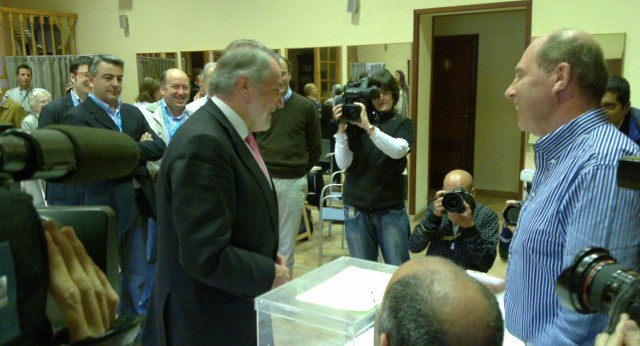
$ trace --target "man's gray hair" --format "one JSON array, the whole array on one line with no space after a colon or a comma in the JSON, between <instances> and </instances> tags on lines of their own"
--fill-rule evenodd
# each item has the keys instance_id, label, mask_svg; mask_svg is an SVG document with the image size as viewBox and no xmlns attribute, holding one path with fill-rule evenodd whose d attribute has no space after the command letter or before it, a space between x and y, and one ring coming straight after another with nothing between
<instances>
[{"instance_id":1,"label":"man's gray hair","mask_svg":"<svg viewBox=\"0 0 640 346\"><path fill-rule=\"evenodd\" d=\"M550 73L561 63L565 62L569 64L581 90L588 97L599 104L601 99L606 91L608 79L608 74L604 59L604 54L599 44L590 36L586 33L581 31L569 29L564 29L552 33L540 47L537 56L537 63L544 72Z\"/></svg>"},{"instance_id":2,"label":"man's gray hair","mask_svg":"<svg viewBox=\"0 0 640 346\"><path fill-rule=\"evenodd\" d=\"M93 57L89 71L92 76L97 76L98 65L102 62L105 62L109 64L117 66L124 69L124 61L120 59L113 55L107 54L97 55Z\"/></svg>"},{"instance_id":3,"label":"man's gray hair","mask_svg":"<svg viewBox=\"0 0 640 346\"><path fill-rule=\"evenodd\" d=\"M204 81L205 82L209 81L207 80L212 76L207 74L208 71L215 68L217 64L216 62L207 62L209 63L205 64L202 70L199 75L200 79Z\"/></svg>"},{"instance_id":4,"label":"man's gray hair","mask_svg":"<svg viewBox=\"0 0 640 346\"><path fill-rule=\"evenodd\" d=\"M229 95L233 93L237 79L241 76L245 76L257 84L262 85L267 78L272 72L272 63L277 60L275 53L262 44L254 40L243 39L232 42L225 50L221 57L217 62L216 68L211 78L208 82L208 94Z\"/></svg>"}]
</instances>

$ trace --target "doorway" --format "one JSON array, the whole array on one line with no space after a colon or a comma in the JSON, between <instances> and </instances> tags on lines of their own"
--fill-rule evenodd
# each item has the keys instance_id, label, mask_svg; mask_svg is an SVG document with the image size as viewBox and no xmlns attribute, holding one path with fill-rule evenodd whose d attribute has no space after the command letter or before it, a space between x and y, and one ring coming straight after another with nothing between
<instances>
[{"instance_id":1,"label":"doorway","mask_svg":"<svg viewBox=\"0 0 640 346\"><path fill-rule=\"evenodd\" d=\"M476 84L478 57L478 47L479 35L461 35L457 36L439 36L434 38L432 73L432 104L430 134L430 189L437 190L441 189L443 180L446 174L453 169L463 169L473 175L474 161L476 94Z\"/></svg>"},{"instance_id":2,"label":"doorway","mask_svg":"<svg viewBox=\"0 0 640 346\"><path fill-rule=\"evenodd\" d=\"M414 122L415 140L409 160L409 213L418 217L430 202L429 187L434 186L442 187L442 178L430 176L432 165L438 150L432 143L432 128L435 114L438 105L434 103L434 87L436 57L434 51L437 37L475 34L479 34L477 74L476 82L475 115L469 106L469 129L475 128L467 138L473 137L473 145L466 145L472 159L468 170L473 173L476 190L514 196L521 190L518 177L524 163L524 134L518 130L513 104L503 97L504 89L512 81L514 68L531 37L531 1L508 2L414 10L414 29L411 66L411 117ZM446 169L442 168L436 175L444 176ZM467 117L466 108L458 116Z\"/></svg>"}]
</instances>

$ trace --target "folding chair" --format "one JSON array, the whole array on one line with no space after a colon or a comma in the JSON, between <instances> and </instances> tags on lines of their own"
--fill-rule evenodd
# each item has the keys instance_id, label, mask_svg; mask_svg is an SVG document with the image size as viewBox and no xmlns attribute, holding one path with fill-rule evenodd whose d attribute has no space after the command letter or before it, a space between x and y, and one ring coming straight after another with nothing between
<instances>
[{"instance_id":1,"label":"folding chair","mask_svg":"<svg viewBox=\"0 0 640 346\"><path fill-rule=\"evenodd\" d=\"M330 183L322 189L318 207L319 223L319 234L318 265L320 267L322 260L322 252L324 221L328 221L329 225L328 229L330 237L332 233L332 226L333 222L342 222L342 248L344 248L344 212L342 208L342 190L343 184ZM342 174L344 171L338 171L333 174Z\"/></svg>"}]
</instances>

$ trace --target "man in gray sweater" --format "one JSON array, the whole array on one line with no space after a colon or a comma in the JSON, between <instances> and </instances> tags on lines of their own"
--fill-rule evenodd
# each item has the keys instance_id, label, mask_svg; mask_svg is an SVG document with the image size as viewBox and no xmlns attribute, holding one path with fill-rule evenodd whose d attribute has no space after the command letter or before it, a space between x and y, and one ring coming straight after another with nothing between
<instances>
[{"instance_id":1,"label":"man in gray sweater","mask_svg":"<svg viewBox=\"0 0 640 346\"><path fill-rule=\"evenodd\" d=\"M307 174L318 161L321 154L321 134L318 113L312 101L305 97L292 91L289 86L291 67L291 63L285 58L280 55L279 60L282 76L284 107L275 111L272 115L271 126L268 131L259 133L256 136L260 151L272 179L277 196L279 215L279 247L278 252L288 259L288 265L291 275L293 271L295 238L300 226L301 215L307 190Z\"/></svg>"}]
</instances>

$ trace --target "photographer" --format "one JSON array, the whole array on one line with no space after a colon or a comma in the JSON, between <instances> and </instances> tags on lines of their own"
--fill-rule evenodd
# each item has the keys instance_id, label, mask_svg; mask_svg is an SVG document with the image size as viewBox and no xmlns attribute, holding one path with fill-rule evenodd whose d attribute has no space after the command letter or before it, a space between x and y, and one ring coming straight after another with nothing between
<instances>
[{"instance_id":1,"label":"photographer","mask_svg":"<svg viewBox=\"0 0 640 346\"><path fill-rule=\"evenodd\" d=\"M346 123L341 119L343 115L343 105L334 106L334 115L338 121L338 130L335 135L336 141L335 153L337 165L342 169L347 169L343 192L346 235L350 256L373 261L377 260L379 247L386 263L397 265L409 260L408 241L409 220L404 203L404 191L402 173L408 163L406 158L413 142L413 124L410 118L399 116L393 110L399 96L399 88L394 78L389 71L385 70L372 75L368 82L368 87L377 86L381 92L380 97L372 100L374 111L369 118L366 106L360 102L353 103L361 108L359 120Z\"/></svg>"},{"instance_id":2,"label":"photographer","mask_svg":"<svg viewBox=\"0 0 640 346\"><path fill-rule=\"evenodd\" d=\"M498 218L495 212L478 202L472 201L475 194L472 175L463 170L453 170L446 175L443 184L443 189L435 194L436 199L429 206L422 220L414 230L409 240L410 252L417 253L428 247L426 255L433 255L447 258L464 268L487 273L495 261L499 227ZM447 211L443 203L444 195L458 189L463 188L462 194L467 194L464 199L464 210L460 212Z\"/></svg>"}]
</instances>

